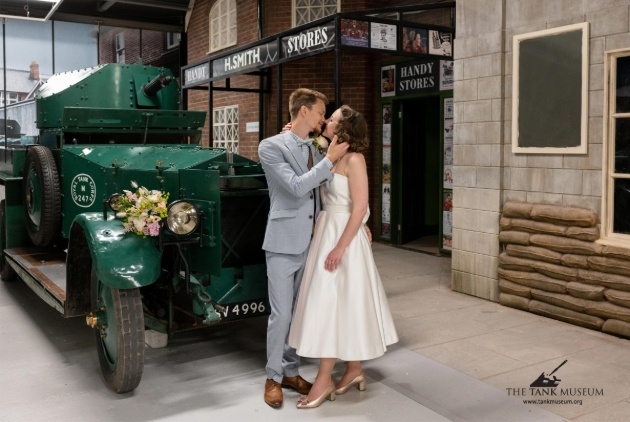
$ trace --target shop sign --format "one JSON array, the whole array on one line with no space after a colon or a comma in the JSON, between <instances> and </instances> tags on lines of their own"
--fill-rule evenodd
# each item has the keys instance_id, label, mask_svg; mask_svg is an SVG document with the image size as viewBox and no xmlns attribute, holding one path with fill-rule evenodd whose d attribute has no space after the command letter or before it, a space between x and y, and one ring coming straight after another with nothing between
<instances>
[{"instance_id":1,"label":"shop sign","mask_svg":"<svg viewBox=\"0 0 630 422\"><path fill-rule=\"evenodd\" d=\"M265 44L260 45L219 58L212 61L213 74L212 77L215 78L243 72L255 69L259 69L273 65L278 60L278 50L276 41L272 41Z\"/></svg>"},{"instance_id":2,"label":"shop sign","mask_svg":"<svg viewBox=\"0 0 630 422\"><path fill-rule=\"evenodd\" d=\"M282 58L293 58L310 53L335 47L335 22L331 20L328 24L322 25L294 34L286 36L281 39L282 47Z\"/></svg>"},{"instance_id":3,"label":"shop sign","mask_svg":"<svg viewBox=\"0 0 630 422\"><path fill-rule=\"evenodd\" d=\"M436 91L439 89L439 67L437 61L428 61L419 61L409 62L397 65L396 95L403 95L415 93L422 93Z\"/></svg>"},{"instance_id":4,"label":"shop sign","mask_svg":"<svg viewBox=\"0 0 630 422\"><path fill-rule=\"evenodd\" d=\"M192 67L190 67L184 70L184 86L193 85L201 83L206 82L210 79L210 69L209 64L210 63L206 62Z\"/></svg>"}]
</instances>

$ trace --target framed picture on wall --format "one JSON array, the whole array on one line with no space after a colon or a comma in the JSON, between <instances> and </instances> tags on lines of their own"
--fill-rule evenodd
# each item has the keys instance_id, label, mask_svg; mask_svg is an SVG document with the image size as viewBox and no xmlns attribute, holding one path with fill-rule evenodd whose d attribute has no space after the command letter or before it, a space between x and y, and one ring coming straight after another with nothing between
<instances>
[{"instance_id":1,"label":"framed picture on wall","mask_svg":"<svg viewBox=\"0 0 630 422\"><path fill-rule=\"evenodd\" d=\"M585 154L587 150L588 125L589 23L585 22L576 24L513 36L512 124L512 153L549 154Z\"/></svg>"}]
</instances>

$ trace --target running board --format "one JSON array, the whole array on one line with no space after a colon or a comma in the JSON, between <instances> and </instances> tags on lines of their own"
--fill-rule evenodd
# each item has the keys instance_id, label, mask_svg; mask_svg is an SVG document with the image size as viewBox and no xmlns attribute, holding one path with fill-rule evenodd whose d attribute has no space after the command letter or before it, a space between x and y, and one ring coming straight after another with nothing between
<instances>
[{"instance_id":1,"label":"running board","mask_svg":"<svg viewBox=\"0 0 630 422\"><path fill-rule=\"evenodd\" d=\"M42 299L48 304L64 315L65 311L66 294L65 285L66 268L65 259L66 255L63 251L53 250L43 250L40 248L14 248L4 250L6 262L14 269L19 277Z\"/></svg>"}]
</instances>

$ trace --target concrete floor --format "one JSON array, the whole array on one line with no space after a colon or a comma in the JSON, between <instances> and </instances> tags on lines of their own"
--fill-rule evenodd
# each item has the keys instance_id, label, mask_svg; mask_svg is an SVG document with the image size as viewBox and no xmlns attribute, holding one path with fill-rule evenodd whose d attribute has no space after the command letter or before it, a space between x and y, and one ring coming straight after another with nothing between
<instances>
[{"instance_id":1,"label":"concrete floor","mask_svg":"<svg viewBox=\"0 0 630 422\"><path fill-rule=\"evenodd\" d=\"M450 290L450 258L418 253L375 243L373 247L401 340L381 358L365 363L368 384L366 392L352 391L313 410L296 410L297 393L285 390L285 406L277 411L263 403L266 317L174 336L165 349L147 349L144 375L139 387L132 393L118 395L107 390L101 379L92 332L81 319L64 319L21 283L0 283L0 421L174 421L209 420L304 421L325 419L335 421L630 421L630 341L512 309ZM555 374L561 381L553 397L533 397L528 386L542 373L548 374L566 359L566 363ZM581 404L523 404L525 399L581 400ZM304 360L301 373L306 379L314 379L317 361ZM559 388L570 389L565 392L586 396L560 396Z\"/></svg>"}]
</instances>

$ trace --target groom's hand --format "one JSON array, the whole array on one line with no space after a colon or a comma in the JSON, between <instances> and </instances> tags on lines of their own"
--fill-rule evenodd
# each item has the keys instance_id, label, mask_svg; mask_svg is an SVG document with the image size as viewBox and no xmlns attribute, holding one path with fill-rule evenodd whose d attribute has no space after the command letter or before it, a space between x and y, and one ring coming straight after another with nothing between
<instances>
[{"instance_id":1,"label":"groom's hand","mask_svg":"<svg viewBox=\"0 0 630 422\"><path fill-rule=\"evenodd\" d=\"M338 160L345 155L350 145L346 142L338 144L338 138L336 134L333 138L331 143L328 148L326 156L333 164Z\"/></svg>"}]
</instances>

